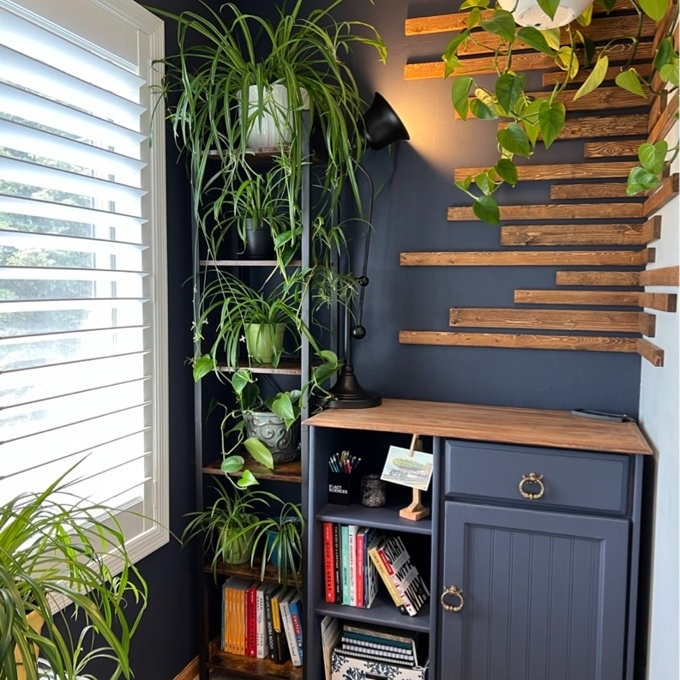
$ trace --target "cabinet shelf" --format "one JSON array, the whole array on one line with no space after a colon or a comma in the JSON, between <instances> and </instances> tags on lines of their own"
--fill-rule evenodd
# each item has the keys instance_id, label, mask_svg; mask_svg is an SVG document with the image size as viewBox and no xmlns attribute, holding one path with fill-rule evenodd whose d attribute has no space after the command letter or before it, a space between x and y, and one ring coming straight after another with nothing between
<instances>
[{"instance_id":1,"label":"cabinet shelf","mask_svg":"<svg viewBox=\"0 0 680 680\"><path fill-rule=\"evenodd\" d=\"M432 535L432 521L429 517L419 521L413 521L404 519L399 516L399 511L403 505L389 504L379 508L366 508L358 504L343 505L327 504L316 515L317 521L329 521L344 524L358 524L363 526L374 527L394 532Z\"/></svg>"},{"instance_id":2,"label":"cabinet shelf","mask_svg":"<svg viewBox=\"0 0 680 680\"><path fill-rule=\"evenodd\" d=\"M231 654L220 650L217 641L210 643L209 658L207 665L210 669L228 672L230 677L257 678L261 680L302 680L303 676L302 668L293 666L289 661L283 664L276 664L269 660Z\"/></svg>"},{"instance_id":3,"label":"cabinet shelf","mask_svg":"<svg viewBox=\"0 0 680 680\"><path fill-rule=\"evenodd\" d=\"M246 457L245 468L251 471L257 479L270 480L293 483L299 483L302 481L301 466L301 461L299 460L287 463L280 463L275 466L274 470L270 470L259 464L250 457ZM216 460L203 467L203 473L206 474L223 476L224 472L220 469L220 461ZM235 473L231 476L240 477L241 473Z\"/></svg>"},{"instance_id":4,"label":"cabinet shelf","mask_svg":"<svg viewBox=\"0 0 680 680\"><path fill-rule=\"evenodd\" d=\"M430 634L430 600L426 602L416 616L412 617L401 613L384 594L380 592L370 608L362 608L330 603L323 600L318 601L315 608L316 613L320 615L328 615L339 619L359 621L364 624L371 624L424 632Z\"/></svg>"}]
</instances>

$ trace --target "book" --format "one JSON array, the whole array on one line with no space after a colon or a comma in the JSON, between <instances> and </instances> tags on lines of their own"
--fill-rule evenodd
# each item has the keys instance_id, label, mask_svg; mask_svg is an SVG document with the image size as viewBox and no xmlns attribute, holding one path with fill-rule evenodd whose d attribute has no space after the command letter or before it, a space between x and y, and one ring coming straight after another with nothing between
<instances>
[{"instance_id":1,"label":"book","mask_svg":"<svg viewBox=\"0 0 680 680\"><path fill-rule=\"evenodd\" d=\"M364 658L370 658L412 666L418 666L418 644L421 638L420 634L416 631L401 631L378 626L367 627L356 624L346 624L342 626L341 643L341 651L356 655L364 654Z\"/></svg>"},{"instance_id":2,"label":"book","mask_svg":"<svg viewBox=\"0 0 680 680\"><path fill-rule=\"evenodd\" d=\"M333 604L336 600L335 583L335 558L333 540L333 522L324 521L322 529L323 533L324 567L325 601Z\"/></svg>"},{"instance_id":3,"label":"book","mask_svg":"<svg viewBox=\"0 0 680 680\"><path fill-rule=\"evenodd\" d=\"M347 526L348 540L347 538L348 572L348 578L349 592L347 604L351 606L357 606L357 572L356 549L356 537L360 526L353 524Z\"/></svg>"},{"instance_id":4,"label":"book","mask_svg":"<svg viewBox=\"0 0 680 680\"><path fill-rule=\"evenodd\" d=\"M245 647L246 633L245 619L246 609L246 593L252 582L249 579L231 576L225 584L227 604L226 614L227 618L225 638L225 651L239 655L245 655L246 651Z\"/></svg>"},{"instance_id":5,"label":"book","mask_svg":"<svg viewBox=\"0 0 680 680\"><path fill-rule=\"evenodd\" d=\"M257 587L256 592L256 657L262 659L268 655L268 639L266 627L265 612L265 605L264 603L266 591L271 588L271 584L260 583Z\"/></svg>"},{"instance_id":6,"label":"book","mask_svg":"<svg viewBox=\"0 0 680 680\"><path fill-rule=\"evenodd\" d=\"M402 614L407 612L404 604L389 573L380 553L380 549L386 538L381 535L376 535L370 545L368 552L371 560L375 567L380 579L388 591L393 602Z\"/></svg>"},{"instance_id":7,"label":"book","mask_svg":"<svg viewBox=\"0 0 680 680\"><path fill-rule=\"evenodd\" d=\"M220 647L222 651L227 651L227 624L229 619L228 612L228 586L229 576L224 582L222 588L222 598L221 621L221 628Z\"/></svg>"},{"instance_id":8,"label":"book","mask_svg":"<svg viewBox=\"0 0 680 680\"><path fill-rule=\"evenodd\" d=\"M298 667L302 665L302 660L300 656L288 602L296 595L294 589L290 588L279 600L279 608L282 625L287 643L291 662L293 665Z\"/></svg>"},{"instance_id":9,"label":"book","mask_svg":"<svg viewBox=\"0 0 680 680\"><path fill-rule=\"evenodd\" d=\"M369 576L366 571L372 567L372 563L368 556L367 548L375 532L374 528L362 527L357 531L356 542L356 607L370 607L374 598L374 593L370 591L367 580Z\"/></svg>"},{"instance_id":10,"label":"book","mask_svg":"<svg viewBox=\"0 0 680 680\"><path fill-rule=\"evenodd\" d=\"M245 656L256 657L257 645L257 583L252 583L248 588L246 592L245 629Z\"/></svg>"},{"instance_id":11,"label":"book","mask_svg":"<svg viewBox=\"0 0 680 680\"><path fill-rule=\"evenodd\" d=\"M413 563L400 537L396 536L387 536L378 548L378 552L408 614L414 617L422 607L430 594L422 577Z\"/></svg>"},{"instance_id":12,"label":"book","mask_svg":"<svg viewBox=\"0 0 680 680\"><path fill-rule=\"evenodd\" d=\"M335 581L335 603L342 603L342 588L341 565L341 550L340 527L339 523L333 523L333 544Z\"/></svg>"},{"instance_id":13,"label":"book","mask_svg":"<svg viewBox=\"0 0 680 680\"><path fill-rule=\"evenodd\" d=\"M273 646L270 650L270 658L274 663L279 664L285 663L289 657L288 645L280 613L279 601L285 595L288 590L287 586L278 586L272 593L270 599L273 636Z\"/></svg>"},{"instance_id":14,"label":"book","mask_svg":"<svg viewBox=\"0 0 680 680\"><path fill-rule=\"evenodd\" d=\"M287 602L293 626L293 629L300 659L302 663L304 658L303 651L303 626L302 603L300 596L297 594Z\"/></svg>"},{"instance_id":15,"label":"book","mask_svg":"<svg viewBox=\"0 0 680 680\"><path fill-rule=\"evenodd\" d=\"M272 594L279 588L278 584L268 583L263 591L264 601L264 613L266 644L266 657L267 657L273 660L274 638L274 633L272 611Z\"/></svg>"},{"instance_id":16,"label":"book","mask_svg":"<svg viewBox=\"0 0 680 680\"><path fill-rule=\"evenodd\" d=\"M341 588L342 595L341 604L348 605L350 604L350 590L349 579L350 575L349 570L349 525L340 525L340 559L341 567L342 589Z\"/></svg>"},{"instance_id":17,"label":"book","mask_svg":"<svg viewBox=\"0 0 680 680\"><path fill-rule=\"evenodd\" d=\"M340 638L341 631L338 619L334 617L326 616L321 620L321 629L322 651L324 664L325 680L331 680L332 672L331 659L333 651L336 647Z\"/></svg>"}]
</instances>

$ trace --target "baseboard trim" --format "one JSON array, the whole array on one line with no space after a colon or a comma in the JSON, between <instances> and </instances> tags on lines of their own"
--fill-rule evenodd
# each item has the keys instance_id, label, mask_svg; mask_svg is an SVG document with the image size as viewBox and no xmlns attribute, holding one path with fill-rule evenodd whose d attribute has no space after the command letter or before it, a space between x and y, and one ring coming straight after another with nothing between
<instances>
[{"instance_id":1,"label":"baseboard trim","mask_svg":"<svg viewBox=\"0 0 680 680\"><path fill-rule=\"evenodd\" d=\"M199 660L198 656L189 662L189 664L172 680L197 680L199 673Z\"/></svg>"}]
</instances>

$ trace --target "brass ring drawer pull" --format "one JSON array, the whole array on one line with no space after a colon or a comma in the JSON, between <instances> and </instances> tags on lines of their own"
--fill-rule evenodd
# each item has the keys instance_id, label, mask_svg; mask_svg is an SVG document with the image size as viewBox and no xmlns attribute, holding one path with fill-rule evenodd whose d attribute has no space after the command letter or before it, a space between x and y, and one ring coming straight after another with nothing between
<instances>
[{"instance_id":1,"label":"brass ring drawer pull","mask_svg":"<svg viewBox=\"0 0 680 680\"><path fill-rule=\"evenodd\" d=\"M520 495L525 499L534 500L540 499L545 494L545 486L543 482L543 475L539 475L534 472L532 472L527 475L523 475L519 483L518 487ZM535 484L539 490L534 492L525 490L525 484L529 484L531 489Z\"/></svg>"},{"instance_id":2,"label":"brass ring drawer pull","mask_svg":"<svg viewBox=\"0 0 680 680\"><path fill-rule=\"evenodd\" d=\"M464 606L464 600L461 589L454 585L445 588L440 597L440 602L443 609L449 612L454 612L452 613L460 612ZM445 601L448 595L458 599L458 604L451 604Z\"/></svg>"}]
</instances>

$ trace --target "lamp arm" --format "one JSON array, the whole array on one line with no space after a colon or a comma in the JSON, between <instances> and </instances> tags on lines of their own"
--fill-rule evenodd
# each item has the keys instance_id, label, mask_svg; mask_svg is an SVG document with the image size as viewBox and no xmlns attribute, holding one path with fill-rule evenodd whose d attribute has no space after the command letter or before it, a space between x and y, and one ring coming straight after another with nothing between
<instances>
[{"instance_id":1,"label":"lamp arm","mask_svg":"<svg viewBox=\"0 0 680 680\"><path fill-rule=\"evenodd\" d=\"M362 323L364 303L365 289L369 282L368 275L367 277L371 237L373 227L372 223L374 199L374 186L372 178L363 165L360 162L357 167L362 172L368 183L369 189L368 217L366 227L362 267L360 276L356 277L357 283L360 285L357 313L355 318L356 322L352 331L352 336L357 339L364 338L366 331Z\"/></svg>"}]
</instances>

